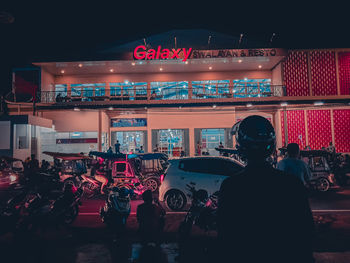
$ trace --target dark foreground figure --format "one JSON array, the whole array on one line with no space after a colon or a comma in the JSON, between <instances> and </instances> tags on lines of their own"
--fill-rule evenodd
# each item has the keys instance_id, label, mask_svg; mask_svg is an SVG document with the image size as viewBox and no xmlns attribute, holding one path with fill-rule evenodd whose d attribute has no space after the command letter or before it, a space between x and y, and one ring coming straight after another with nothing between
<instances>
[{"instance_id":1,"label":"dark foreground figure","mask_svg":"<svg viewBox=\"0 0 350 263\"><path fill-rule=\"evenodd\" d=\"M312 243L314 226L305 188L298 178L275 169L265 160L275 149L275 132L269 121L259 116L250 116L240 122L236 134L237 148L243 158L247 160L248 164L243 172L236 178L231 177L225 180L221 187L219 199L219 228L218 232L219 244L217 252L220 257L220 262L243 262L295 263L314 262L312 254Z\"/></svg>"}]
</instances>

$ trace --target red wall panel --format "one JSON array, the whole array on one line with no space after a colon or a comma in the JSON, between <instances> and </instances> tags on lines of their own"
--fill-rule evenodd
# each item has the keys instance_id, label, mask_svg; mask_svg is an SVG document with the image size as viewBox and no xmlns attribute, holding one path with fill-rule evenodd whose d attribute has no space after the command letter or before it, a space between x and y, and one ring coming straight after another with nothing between
<instances>
[{"instance_id":1,"label":"red wall panel","mask_svg":"<svg viewBox=\"0 0 350 263\"><path fill-rule=\"evenodd\" d=\"M283 65L284 82L286 87L287 96L308 96L310 92L309 91L308 74L307 57L307 53L303 51L293 51L289 53L289 54L286 60Z\"/></svg>"},{"instance_id":2,"label":"red wall panel","mask_svg":"<svg viewBox=\"0 0 350 263\"><path fill-rule=\"evenodd\" d=\"M301 149L302 148L303 149L306 145L306 139L305 124L304 111L302 110L292 110L290 111L286 111L287 123L288 144L289 143L298 143ZM281 122L282 142L283 146L286 142L286 139L284 133L285 126L284 121L284 113L285 112L281 111Z\"/></svg>"},{"instance_id":3,"label":"red wall panel","mask_svg":"<svg viewBox=\"0 0 350 263\"><path fill-rule=\"evenodd\" d=\"M350 52L342 52L338 53L338 61L339 73L340 93L342 95L350 95Z\"/></svg>"},{"instance_id":4,"label":"red wall panel","mask_svg":"<svg viewBox=\"0 0 350 263\"><path fill-rule=\"evenodd\" d=\"M312 92L314 96L336 95L337 93L336 67L335 52L329 51L311 51L310 54L310 66L311 72Z\"/></svg>"},{"instance_id":5,"label":"red wall panel","mask_svg":"<svg viewBox=\"0 0 350 263\"><path fill-rule=\"evenodd\" d=\"M350 110L333 110L333 117L334 129L335 143L336 151L339 152L350 152Z\"/></svg>"},{"instance_id":6,"label":"red wall panel","mask_svg":"<svg viewBox=\"0 0 350 263\"><path fill-rule=\"evenodd\" d=\"M307 112L308 142L311 149L320 149L323 147L327 147L332 140L331 121L331 110L308 110Z\"/></svg>"}]
</instances>

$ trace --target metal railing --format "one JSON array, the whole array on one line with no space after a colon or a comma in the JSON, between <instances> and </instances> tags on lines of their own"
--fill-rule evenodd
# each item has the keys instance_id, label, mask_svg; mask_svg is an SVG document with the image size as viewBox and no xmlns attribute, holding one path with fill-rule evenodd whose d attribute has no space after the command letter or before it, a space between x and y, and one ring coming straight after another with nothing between
<instances>
[{"instance_id":1,"label":"metal railing","mask_svg":"<svg viewBox=\"0 0 350 263\"><path fill-rule=\"evenodd\" d=\"M130 91L123 93L122 91L117 93L113 90L105 90L97 96L87 96L82 93L72 95L68 92L42 91L37 93L36 101L43 103L66 103L73 102L96 101L132 101L171 100L199 100L212 99L247 98L270 97L281 97L286 96L286 91L285 86L279 85L268 85L263 87L257 86L246 86L216 87L210 90L194 88L178 88L174 87L170 88L156 89L149 90L148 95L144 89Z\"/></svg>"}]
</instances>

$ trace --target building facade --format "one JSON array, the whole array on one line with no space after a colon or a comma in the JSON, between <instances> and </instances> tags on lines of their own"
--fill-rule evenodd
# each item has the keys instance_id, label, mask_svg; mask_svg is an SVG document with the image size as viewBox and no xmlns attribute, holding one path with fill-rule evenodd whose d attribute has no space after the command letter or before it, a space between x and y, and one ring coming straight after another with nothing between
<instances>
[{"instance_id":1,"label":"building facade","mask_svg":"<svg viewBox=\"0 0 350 263\"><path fill-rule=\"evenodd\" d=\"M0 153L23 159L34 152L40 159L49 159L42 151L69 152L82 152L87 153L91 150L105 151L119 141L122 152L138 152L142 147L145 152L162 151L173 157L183 154L189 156L205 153L219 155L215 149L220 143L229 148L234 146L234 138L229 134L233 124L246 116L257 114L268 118L276 129L278 147L295 141L302 148L308 145L313 149L327 147L331 141L338 152L350 152L350 58L350 49L294 50L271 48L217 48L189 46L178 49L176 41L170 44L161 40L151 47L144 39L123 46L107 59L97 61L87 60L64 62L37 62L32 64L40 71L40 85L29 102L7 101L9 116L3 116L0 123L4 135L0 144Z\"/></svg>"}]
</instances>

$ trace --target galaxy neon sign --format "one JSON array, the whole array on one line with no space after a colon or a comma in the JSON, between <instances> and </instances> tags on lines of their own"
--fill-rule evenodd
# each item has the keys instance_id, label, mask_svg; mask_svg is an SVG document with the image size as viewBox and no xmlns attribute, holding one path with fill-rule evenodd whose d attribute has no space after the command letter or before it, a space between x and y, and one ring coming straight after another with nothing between
<instances>
[{"instance_id":1,"label":"galaxy neon sign","mask_svg":"<svg viewBox=\"0 0 350 263\"><path fill-rule=\"evenodd\" d=\"M190 57L192 50L192 48L185 49L187 48L168 49L164 48L164 49L160 46L157 47L157 49L147 49L145 45L141 45L136 47L133 54L135 59L138 60L145 60L166 59L182 59L183 62L188 61L186 60Z\"/></svg>"}]
</instances>

